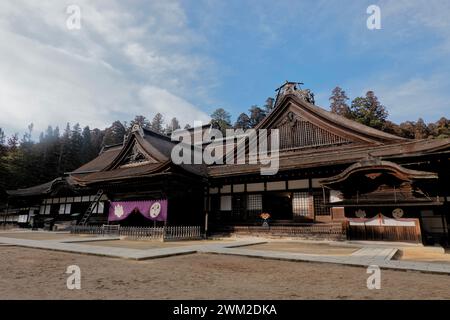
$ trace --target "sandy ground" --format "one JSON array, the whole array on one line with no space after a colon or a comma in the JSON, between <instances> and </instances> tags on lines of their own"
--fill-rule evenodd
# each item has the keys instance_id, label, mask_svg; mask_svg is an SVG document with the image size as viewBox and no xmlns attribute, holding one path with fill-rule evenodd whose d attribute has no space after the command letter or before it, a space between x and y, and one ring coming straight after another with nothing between
<instances>
[{"instance_id":1,"label":"sandy ground","mask_svg":"<svg viewBox=\"0 0 450 320\"><path fill-rule=\"evenodd\" d=\"M0 251L0 299L192 299L450 299L450 276L398 271L383 270L381 278L381 290L368 290L366 286L367 276L365 268L324 264L267 260L233 256L202 254L187 255L144 261L135 261L66 253L16 247L1 246ZM77 264L81 269L81 290L67 290L66 285L67 276L65 272L68 265Z\"/></svg>"},{"instance_id":2,"label":"sandy ground","mask_svg":"<svg viewBox=\"0 0 450 320\"><path fill-rule=\"evenodd\" d=\"M436 251L423 249L425 248L417 247L419 248L401 248L401 255L397 259L401 260L412 261L416 261L436 263L445 263L450 264L450 250L447 249L445 253L441 253Z\"/></svg>"},{"instance_id":3,"label":"sandy ground","mask_svg":"<svg viewBox=\"0 0 450 320\"><path fill-rule=\"evenodd\" d=\"M292 241L290 242L273 242L243 247L246 249L269 251L277 251L299 253L311 254L326 255L349 255L354 252L360 248L347 247L331 246L327 244L314 243L306 242L298 242Z\"/></svg>"}]
</instances>

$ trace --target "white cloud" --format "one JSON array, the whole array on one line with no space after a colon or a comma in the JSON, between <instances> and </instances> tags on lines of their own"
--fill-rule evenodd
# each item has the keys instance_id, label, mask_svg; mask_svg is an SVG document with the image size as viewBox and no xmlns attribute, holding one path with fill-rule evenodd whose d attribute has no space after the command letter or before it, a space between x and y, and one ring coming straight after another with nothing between
<instances>
[{"instance_id":1,"label":"white cloud","mask_svg":"<svg viewBox=\"0 0 450 320\"><path fill-rule=\"evenodd\" d=\"M447 76L441 74L431 76L426 78L416 77L409 79L405 82L378 81L378 83L373 83L372 89L380 99L383 104L387 106L390 114L390 118L398 122L402 122L406 120L414 121L421 117L426 121L433 122L444 116L448 117L450 108L450 95L445 93L450 86L450 81ZM367 86L364 91L370 90Z\"/></svg>"},{"instance_id":2,"label":"white cloud","mask_svg":"<svg viewBox=\"0 0 450 320\"><path fill-rule=\"evenodd\" d=\"M177 117L181 121L190 123L192 127L193 120L202 121L205 123L209 121L209 116L199 110L193 105L168 91L168 90L153 86L147 86L139 90L139 97L142 104L150 106L157 112L159 112L166 116L166 121L173 117Z\"/></svg>"},{"instance_id":3,"label":"white cloud","mask_svg":"<svg viewBox=\"0 0 450 320\"><path fill-rule=\"evenodd\" d=\"M450 18L449 20L450 5L450 1L432 0L420 0L412 1L408 0L390 1L384 0L381 5L383 6L383 14L385 19L392 21L392 26L390 31L403 38L416 38L418 34L430 34L435 37L439 38L438 45L430 47L430 53L429 58L432 59L438 55L442 55L443 58L448 59L448 54L450 51Z\"/></svg>"},{"instance_id":4,"label":"white cloud","mask_svg":"<svg viewBox=\"0 0 450 320\"><path fill-rule=\"evenodd\" d=\"M177 116L182 123L208 119L207 115L186 99L198 100L197 91L203 95L207 91L200 81L211 77L208 70L212 63L209 58L191 52L191 46L204 40L189 29L183 10L177 1L141 3L133 6L120 1L92 1L77 0L76 4L81 7L82 19L81 30L71 31L66 28L66 7L73 1L4 1L0 3L0 100L0 124L8 133L23 132L28 124L34 122L37 134L50 124L62 126L68 121L102 128L117 120L129 120L139 113L151 118L157 112L161 112L168 118Z\"/></svg>"}]
</instances>

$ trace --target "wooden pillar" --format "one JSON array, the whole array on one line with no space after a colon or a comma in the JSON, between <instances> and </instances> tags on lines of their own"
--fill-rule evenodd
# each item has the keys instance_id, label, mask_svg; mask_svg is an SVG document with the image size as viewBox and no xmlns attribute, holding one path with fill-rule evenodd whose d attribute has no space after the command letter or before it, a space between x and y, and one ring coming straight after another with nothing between
<instances>
[{"instance_id":1,"label":"wooden pillar","mask_svg":"<svg viewBox=\"0 0 450 320\"><path fill-rule=\"evenodd\" d=\"M170 200L169 193L170 190L169 179L164 179L162 187L162 196L167 199L167 211L166 218L164 222L164 227L166 227L168 223L169 217L169 209L171 204L169 200Z\"/></svg>"},{"instance_id":2,"label":"wooden pillar","mask_svg":"<svg viewBox=\"0 0 450 320\"><path fill-rule=\"evenodd\" d=\"M9 197L7 200L6 207L6 211L4 215L4 223L6 226L7 218L7 217L9 213Z\"/></svg>"},{"instance_id":3,"label":"wooden pillar","mask_svg":"<svg viewBox=\"0 0 450 320\"><path fill-rule=\"evenodd\" d=\"M316 222L316 213L314 201L314 196L312 184L312 179L310 178L308 178L309 187L308 189L308 193L311 200L311 202L310 206L312 209L312 216L313 222Z\"/></svg>"},{"instance_id":4,"label":"wooden pillar","mask_svg":"<svg viewBox=\"0 0 450 320\"><path fill-rule=\"evenodd\" d=\"M210 201L209 186L207 183L206 190L206 201L203 201L203 203L204 207L206 203L206 208L204 208L205 216L205 224L204 237L207 238L208 236L208 221L209 215Z\"/></svg>"}]
</instances>

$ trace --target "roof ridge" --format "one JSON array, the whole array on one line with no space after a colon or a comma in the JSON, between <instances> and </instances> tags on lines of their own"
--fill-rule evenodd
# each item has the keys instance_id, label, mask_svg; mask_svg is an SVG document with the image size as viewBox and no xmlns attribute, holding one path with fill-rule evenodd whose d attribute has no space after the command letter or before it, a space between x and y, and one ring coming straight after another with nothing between
<instances>
[{"instance_id":1,"label":"roof ridge","mask_svg":"<svg viewBox=\"0 0 450 320\"><path fill-rule=\"evenodd\" d=\"M166 135L149 128L142 128L144 132L144 134L145 134L147 130L147 132L156 136L165 139L163 140L167 140L172 141L170 137Z\"/></svg>"}]
</instances>

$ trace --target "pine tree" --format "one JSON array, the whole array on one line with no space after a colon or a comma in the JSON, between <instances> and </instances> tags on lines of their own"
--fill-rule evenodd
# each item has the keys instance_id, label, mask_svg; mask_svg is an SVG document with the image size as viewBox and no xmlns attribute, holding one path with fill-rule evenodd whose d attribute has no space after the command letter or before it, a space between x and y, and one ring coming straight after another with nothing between
<instances>
[{"instance_id":1,"label":"pine tree","mask_svg":"<svg viewBox=\"0 0 450 320\"><path fill-rule=\"evenodd\" d=\"M51 180L55 178L59 175L59 169L61 146L61 138L59 132L59 126L54 129L50 126L48 126L47 130L42 136L42 141L36 148L38 153L41 160L41 163L39 172L40 182L45 182Z\"/></svg>"},{"instance_id":2,"label":"pine tree","mask_svg":"<svg viewBox=\"0 0 450 320\"><path fill-rule=\"evenodd\" d=\"M269 96L266 100L264 107L264 110L266 114L268 114L273 110L274 106L274 98L270 97Z\"/></svg>"},{"instance_id":3,"label":"pine tree","mask_svg":"<svg viewBox=\"0 0 450 320\"><path fill-rule=\"evenodd\" d=\"M18 133L14 133L10 138L9 137L7 143L9 151L15 151L17 148L19 144L19 138Z\"/></svg>"},{"instance_id":4,"label":"pine tree","mask_svg":"<svg viewBox=\"0 0 450 320\"><path fill-rule=\"evenodd\" d=\"M222 108L217 108L211 115L211 124L213 128L220 130L224 135L226 130L226 129L231 128L231 115L226 111Z\"/></svg>"},{"instance_id":5,"label":"pine tree","mask_svg":"<svg viewBox=\"0 0 450 320\"><path fill-rule=\"evenodd\" d=\"M4 198L6 197L5 192L7 185L6 183L9 178L8 170L7 169L5 164L6 164L7 149L5 145L6 141L6 136L2 128L0 128L0 202Z\"/></svg>"},{"instance_id":6,"label":"pine tree","mask_svg":"<svg viewBox=\"0 0 450 320\"><path fill-rule=\"evenodd\" d=\"M2 128L0 128L0 156L4 154L6 152L6 148L5 144L6 140L6 136Z\"/></svg>"},{"instance_id":7,"label":"pine tree","mask_svg":"<svg viewBox=\"0 0 450 320\"><path fill-rule=\"evenodd\" d=\"M167 135L171 135L173 131L177 130L181 128L179 122L175 116L174 118L172 118L170 122L166 127L165 132Z\"/></svg>"},{"instance_id":8,"label":"pine tree","mask_svg":"<svg viewBox=\"0 0 450 320\"><path fill-rule=\"evenodd\" d=\"M351 105L351 109L352 117L357 121L365 125L378 129L382 129L385 123L388 116L386 109L378 100L373 91L368 91L365 97L358 97L353 100Z\"/></svg>"},{"instance_id":9,"label":"pine tree","mask_svg":"<svg viewBox=\"0 0 450 320\"><path fill-rule=\"evenodd\" d=\"M18 133L15 133L7 139L7 151L6 155L2 159L2 165L0 166L2 169L6 174L4 178L2 176L3 183L6 189L14 188L19 187L23 177L24 170L19 167L22 163L22 155L21 151L19 147L19 137Z\"/></svg>"},{"instance_id":10,"label":"pine tree","mask_svg":"<svg viewBox=\"0 0 450 320\"><path fill-rule=\"evenodd\" d=\"M26 144L31 142L32 136L33 127L34 127L33 123L31 123L28 127L28 129L24 134L22 138L21 144Z\"/></svg>"},{"instance_id":11,"label":"pine tree","mask_svg":"<svg viewBox=\"0 0 450 320\"><path fill-rule=\"evenodd\" d=\"M256 105L254 105L249 109L250 117L250 127L253 128L257 126L266 116L266 112L262 109Z\"/></svg>"},{"instance_id":12,"label":"pine tree","mask_svg":"<svg viewBox=\"0 0 450 320\"><path fill-rule=\"evenodd\" d=\"M85 163L89 161L95 157L96 153L93 149L93 147L91 133L89 126L85 126L82 132L82 141L80 159L81 159L81 163Z\"/></svg>"},{"instance_id":13,"label":"pine tree","mask_svg":"<svg viewBox=\"0 0 450 320\"><path fill-rule=\"evenodd\" d=\"M41 133L40 138L40 142L45 143L48 141L50 141L52 139L54 131L52 126L50 125L49 125L46 130L46 131Z\"/></svg>"},{"instance_id":14,"label":"pine tree","mask_svg":"<svg viewBox=\"0 0 450 320\"><path fill-rule=\"evenodd\" d=\"M67 167L64 169L67 171L71 171L75 169L80 166L82 162L82 158L81 154L83 141L81 126L77 123L72 128L70 140L67 152Z\"/></svg>"},{"instance_id":15,"label":"pine tree","mask_svg":"<svg viewBox=\"0 0 450 320\"><path fill-rule=\"evenodd\" d=\"M435 129L434 136L438 137L439 138L446 138L450 137L450 120L449 120L444 117L441 117L435 124Z\"/></svg>"},{"instance_id":16,"label":"pine tree","mask_svg":"<svg viewBox=\"0 0 450 320\"><path fill-rule=\"evenodd\" d=\"M67 159L68 157L70 146L71 130L70 123L67 123L63 134L60 140L59 148L59 152L57 170L58 174L64 174L64 173L69 165L69 160Z\"/></svg>"},{"instance_id":17,"label":"pine tree","mask_svg":"<svg viewBox=\"0 0 450 320\"><path fill-rule=\"evenodd\" d=\"M103 146L103 140L105 135L105 131L107 130L101 130L97 128L91 130L91 134L92 150L94 156L98 155L101 150Z\"/></svg>"},{"instance_id":18,"label":"pine tree","mask_svg":"<svg viewBox=\"0 0 450 320\"><path fill-rule=\"evenodd\" d=\"M126 129L124 125L119 121L114 121L110 127L106 129L105 130L102 141L102 145L105 146L113 145L122 143L126 134ZM100 139L99 134L97 134L95 138Z\"/></svg>"},{"instance_id":19,"label":"pine tree","mask_svg":"<svg viewBox=\"0 0 450 320\"><path fill-rule=\"evenodd\" d=\"M19 151L16 159L12 165L17 167L17 171L15 179L18 185L24 185L29 184L31 185L40 183L40 174L43 169L42 162L40 159L39 155L36 151L37 147L34 142L31 138L34 125L30 124L27 129L20 143Z\"/></svg>"},{"instance_id":20,"label":"pine tree","mask_svg":"<svg viewBox=\"0 0 450 320\"><path fill-rule=\"evenodd\" d=\"M144 116L142 115L139 115L135 116L134 120L131 121L130 124L129 128L131 129L136 124L146 129L150 129L151 127L150 121Z\"/></svg>"},{"instance_id":21,"label":"pine tree","mask_svg":"<svg viewBox=\"0 0 450 320\"><path fill-rule=\"evenodd\" d=\"M347 118L352 118L352 114L348 105L347 102L349 99L346 94L344 90L338 86L333 89L332 94L329 99L330 103L331 101L330 108L331 112L338 114Z\"/></svg>"},{"instance_id":22,"label":"pine tree","mask_svg":"<svg viewBox=\"0 0 450 320\"><path fill-rule=\"evenodd\" d=\"M237 119L234 125L234 128L237 129L243 129L245 130L251 128L251 123L250 119L246 113L241 113Z\"/></svg>"},{"instance_id":23,"label":"pine tree","mask_svg":"<svg viewBox=\"0 0 450 320\"><path fill-rule=\"evenodd\" d=\"M424 139L428 138L430 133L429 134L428 128L423 119L421 118L419 118L414 127L414 138L417 139Z\"/></svg>"},{"instance_id":24,"label":"pine tree","mask_svg":"<svg viewBox=\"0 0 450 320\"><path fill-rule=\"evenodd\" d=\"M163 126L164 124L163 117L161 113L157 113L154 117L151 123L151 129L156 132L163 134L164 132Z\"/></svg>"},{"instance_id":25,"label":"pine tree","mask_svg":"<svg viewBox=\"0 0 450 320\"><path fill-rule=\"evenodd\" d=\"M401 136L410 139L414 139L415 135L414 130L415 132L415 123L411 121L404 121L406 122L402 122L399 126L401 131Z\"/></svg>"}]
</instances>

